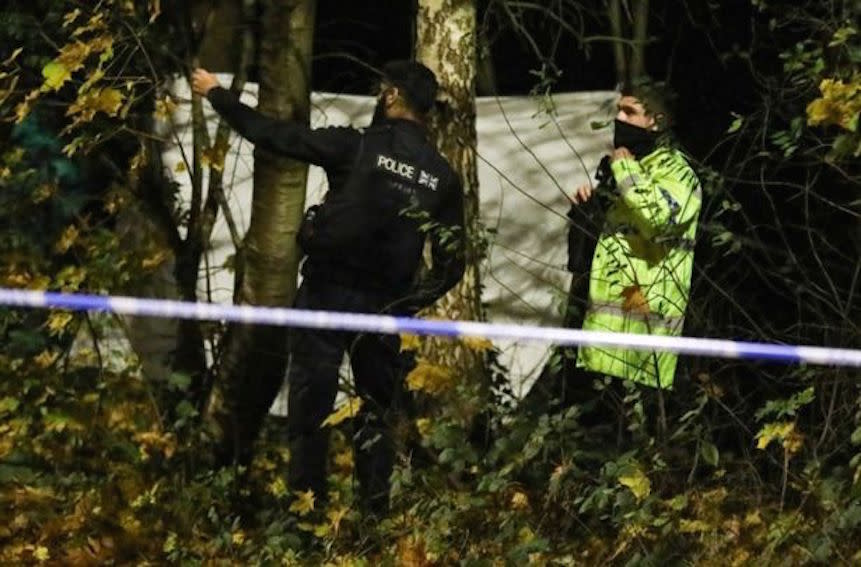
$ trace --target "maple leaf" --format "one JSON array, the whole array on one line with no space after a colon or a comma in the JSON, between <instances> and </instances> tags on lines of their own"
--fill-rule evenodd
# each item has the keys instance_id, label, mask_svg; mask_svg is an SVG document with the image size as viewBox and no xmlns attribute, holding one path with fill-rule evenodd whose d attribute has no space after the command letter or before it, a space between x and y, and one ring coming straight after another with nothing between
<instances>
[{"instance_id":1,"label":"maple leaf","mask_svg":"<svg viewBox=\"0 0 861 567\"><path fill-rule=\"evenodd\" d=\"M407 351L417 351L420 347L420 338L418 335L410 334L400 334L400 349L402 352Z\"/></svg>"},{"instance_id":2,"label":"maple leaf","mask_svg":"<svg viewBox=\"0 0 861 567\"><path fill-rule=\"evenodd\" d=\"M348 419L355 417L362 405L363 401L361 398L353 397L343 404L326 418L321 425L321 427L330 426L335 426Z\"/></svg>"},{"instance_id":3,"label":"maple leaf","mask_svg":"<svg viewBox=\"0 0 861 567\"><path fill-rule=\"evenodd\" d=\"M302 516L304 516L314 510L315 500L315 496L313 490L309 490L305 491L293 491L296 498L291 504L288 511L294 512Z\"/></svg>"},{"instance_id":4,"label":"maple leaf","mask_svg":"<svg viewBox=\"0 0 861 567\"><path fill-rule=\"evenodd\" d=\"M449 390L453 387L455 380L454 374L450 370L438 365L432 364L424 360L420 360L416 366L409 374L406 379L407 384L409 389L415 391L423 391L429 394L434 395L442 393Z\"/></svg>"},{"instance_id":5,"label":"maple leaf","mask_svg":"<svg viewBox=\"0 0 861 567\"><path fill-rule=\"evenodd\" d=\"M229 147L227 144L221 143L217 143L207 148L202 152L201 161L202 165L211 167L215 171L219 172L223 171L226 154Z\"/></svg>"},{"instance_id":6,"label":"maple leaf","mask_svg":"<svg viewBox=\"0 0 861 567\"><path fill-rule=\"evenodd\" d=\"M90 121L97 113L101 112L109 116L116 116L119 111L126 96L116 89L109 88L94 90L87 91L79 96L77 100L68 108L67 115L71 116L78 115L78 121Z\"/></svg>"},{"instance_id":7,"label":"maple leaf","mask_svg":"<svg viewBox=\"0 0 861 567\"><path fill-rule=\"evenodd\" d=\"M648 301L642 291L639 285L635 284L624 288L620 294L624 297L622 307L624 311L639 313L647 316L650 312Z\"/></svg>"},{"instance_id":8,"label":"maple leaf","mask_svg":"<svg viewBox=\"0 0 861 567\"><path fill-rule=\"evenodd\" d=\"M798 431L794 422L786 421L788 422L774 422L766 424L757 434L757 448L764 449L768 447L772 441L780 441L784 449L790 454L795 454L802 448L804 438L803 434Z\"/></svg>"},{"instance_id":9,"label":"maple leaf","mask_svg":"<svg viewBox=\"0 0 861 567\"><path fill-rule=\"evenodd\" d=\"M69 312L61 311L59 312L52 312L47 321L47 327L51 336L56 336L63 332L63 331L73 319L73 315Z\"/></svg>"}]
</instances>

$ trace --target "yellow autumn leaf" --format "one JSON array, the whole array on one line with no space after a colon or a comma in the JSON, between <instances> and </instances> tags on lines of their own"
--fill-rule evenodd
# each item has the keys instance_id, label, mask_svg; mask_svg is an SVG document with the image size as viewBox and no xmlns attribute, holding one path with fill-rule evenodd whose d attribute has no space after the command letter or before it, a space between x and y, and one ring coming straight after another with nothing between
<instances>
[{"instance_id":1,"label":"yellow autumn leaf","mask_svg":"<svg viewBox=\"0 0 861 567\"><path fill-rule=\"evenodd\" d=\"M331 508L327 511L326 515L330 523L332 530L337 534L339 530L341 523L346 516L349 511L348 507L341 506L340 508L334 509Z\"/></svg>"},{"instance_id":2,"label":"yellow autumn leaf","mask_svg":"<svg viewBox=\"0 0 861 567\"><path fill-rule=\"evenodd\" d=\"M87 32L100 30L105 28L106 26L104 19L105 15L103 12L98 12L89 19L87 23L79 27L73 32L73 36L80 36Z\"/></svg>"},{"instance_id":3,"label":"yellow autumn leaf","mask_svg":"<svg viewBox=\"0 0 861 567\"><path fill-rule=\"evenodd\" d=\"M343 404L326 418L321 425L321 427L334 426L339 424L348 419L355 417L362 405L363 401L361 398L356 397L352 397Z\"/></svg>"},{"instance_id":4,"label":"yellow autumn leaf","mask_svg":"<svg viewBox=\"0 0 861 567\"><path fill-rule=\"evenodd\" d=\"M17 47L6 60L4 60L0 66L7 67L12 64L23 51L23 47Z\"/></svg>"},{"instance_id":5,"label":"yellow autumn leaf","mask_svg":"<svg viewBox=\"0 0 861 567\"><path fill-rule=\"evenodd\" d=\"M712 529L709 525L701 520L693 520L681 519L679 523L679 531L682 533L699 533L711 531Z\"/></svg>"},{"instance_id":6,"label":"yellow autumn leaf","mask_svg":"<svg viewBox=\"0 0 861 567\"><path fill-rule=\"evenodd\" d=\"M759 510L755 509L747 513L743 521L743 525L746 527L750 527L762 525L763 521Z\"/></svg>"},{"instance_id":7,"label":"yellow autumn leaf","mask_svg":"<svg viewBox=\"0 0 861 567\"><path fill-rule=\"evenodd\" d=\"M219 172L223 171L228 146L224 144L216 144L207 148L202 152L201 161L202 165L210 167L215 171Z\"/></svg>"},{"instance_id":8,"label":"yellow autumn leaf","mask_svg":"<svg viewBox=\"0 0 861 567\"><path fill-rule=\"evenodd\" d=\"M414 535L410 536L405 536L400 539L397 544L397 564L406 567L428 567L432 563L428 560L426 545L424 540L421 535Z\"/></svg>"},{"instance_id":9,"label":"yellow autumn leaf","mask_svg":"<svg viewBox=\"0 0 861 567\"><path fill-rule=\"evenodd\" d=\"M418 335L410 334L400 334L400 349L402 352L411 351L417 351L420 347L420 338Z\"/></svg>"},{"instance_id":10,"label":"yellow autumn leaf","mask_svg":"<svg viewBox=\"0 0 861 567\"><path fill-rule=\"evenodd\" d=\"M804 435L794 428L783 440L782 444L785 450L790 454L795 454L800 451L803 446L804 439Z\"/></svg>"},{"instance_id":11,"label":"yellow autumn leaf","mask_svg":"<svg viewBox=\"0 0 861 567\"><path fill-rule=\"evenodd\" d=\"M57 187L55 183L42 183L33 192L31 196L33 203L37 204L45 201L55 194Z\"/></svg>"},{"instance_id":12,"label":"yellow autumn leaf","mask_svg":"<svg viewBox=\"0 0 861 567\"><path fill-rule=\"evenodd\" d=\"M855 76L852 81L847 83L842 80L830 79L821 80L819 87L821 96L809 103L806 109L807 117L807 123L812 126L819 125L837 125L847 130L854 131L857 127L857 117L861 109L861 76Z\"/></svg>"},{"instance_id":13,"label":"yellow autumn leaf","mask_svg":"<svg viewBox=\"0 0 861 567\"><path fill-rule=\"evenodd\" d=\"M67 27L77 19L81 12L79 8L75 8L72 12L66 13L63 18L63 28Z\"/></svg>"},{"instance_id":14,"label":"yellow autumn leaf","mask_svg":"<svg viewBox=\"0 0 861 567\"><path fill-rule=\"evenodd\" d=\"M347 450L337 453L334 458L334 462L337 469L343 471L351 471L354 466L354 461L353 454L352 450L348 449Z\"/></svg>"},{"instance_id":15,"label":"yellow autumn leaf","mask_svg":"<svg viewBox=\"0 0 861 567\"><path fill-rule=\"evenodd\" d=\"M417 429L419 433L422 437L426 437L430 434L432 426L431 420L425 417L416 419L415 424Z\"/></svg>"},{"instance_id":16,"label":"yellow autumn leaf","mask_svg":"<svg viewBox=\"0 0 861 567\"><path fill-rule=\"evenodd\" d=\"M79 231L75 225L69 225L63 232L55 245L55 251L61 254L67 252L74 244L76 242L79 235Z\"/></svg>"},{"instance_id":17,"label":"yellow autumn leaf","mask_svg":"<svg viewBox=\"0 0 861 567\"><path fill-rule=\"evenodd\" d=\"M651 484L649 479L639 467L635 467L629 474L625 474L618 477L618 482L629 489L634 495L637 500L640 501L647 497L651 491Z\"/></svg>"},{"instance_id":18,"label":"yellow autumn leaf","mask_svg":"<svg viewBox=\"0 0 861 567\"><path fill-rule=\"evenodd\" d=\"M16 106L15 113L15 123L20 124L29 114L32 108L34 101L40 96L40 91L36 89L27 94L23 101Z\"/></svg>"},{"instance_id":19,"label":"yellow autumn leaf","mask_svg":"<svg viewBox=\"0 0 861 567\"><path fill-rule=\"evenodd\" d=\"M31 280L28 284L28 289L43 291L47 290L51 283L50 277L43 275L38 275Z\"/></svg>"},{"instance_id":20,"label":"yellow autumn leaf","mask_svg":"<svg viewBox=\"0 0 861 567\"><path fill-rule=\"evenodd\" d=\"M176 450L177 446L176 436L172 433L163 433L155 431L148 431L135 434L133 438L139 444L143 456L148 456L150 451L155 450L160 452L167 458L172 457Z\"/></svg>"},{"instance_id":21,"label":"yellow autumn leaf","mask_svg":"<svg viewBox=\"0 0 861 567\"><path fill-rule=\"evenodd\" d=\"M44 369L50 367L56 360L59 356L59 352L46 350L34 357L34 361L37 366Z\"/></svg>"},{"instance_id":22,"label":"yellow autumn leaf","mask_svg":"<svg viewBox=\"0 0 861 567\"><path fill-rule=\"evenodd\" d=\"M73 319L73 315L71 312L63 311L58 312L52 312L49 317L46 323L49 333L52 336L59 335Z\"/></svg>"},{"instance_id":23,"label":"yellow autumn leaf","mask_svg":"<svg viewBox=\"0 0 861 567\"><path fill-rule=\"evenodd\" d=\"M764 425L756 435L758 449L765 449L770 445L773 440L782 441L794 432L795 426L793 422L774 422Z\"/></svg>"},{"instance_id":24,"label":"yellow autumn leaf","mask_svg":"<svg viewBox=\"0 0 861 567\"><path fill-rule=\"evenodd\" d=\"M154 114L155 118L161 121L168 121L175 111L177 105L169 95L166 95L156 101Z\"/></svg>"},{"instance_id":25,"label":"yellow autumn leaf","mask_svg":"<svg viewBox=\"0 0 861 567\"><path fill-rule=\"evenodd\" d=\"M243 530L237 529L236 531L232 532L231 536L231 540L234 545L238 546L242 546L246 540L246 536Z\"/></svg>"},{"instance_id":26,"label":"yellow autumn leaf","mask_svg":"<svg viewBox=\"0 0 861 567\"><path fill-rule=\"evenodd\" d=\"M66 114L70 116L77 116L76 120L85 122L91 120L96 114L100 112L110 116L116 116L124 100L125 96L119 90L111 88L92 90L79 94L77 99L68 109Z\"/></svg>"},{"instance_id":27,"label":"yellow autumn leaf","mask_svg":"<svg viewBox=\"0 0 861 567\"><path fill-rule=\"evenodd\" d=\"M33 553L33 557L39 561L44 562L50 559L50 555L49 551L46 547L42 546L37 546Z\"/></svg>"},{"instance_id":28,"label":"yellow autumn leaf","mask_svg":"<svg viewBox=\"0 0 861 567\"><path fill-rule=\"evenodd\" d=\"M177 173L182 173L186 171L187 170L186 165L184 161L178 161L174 168L174 172Z\"/></svg>"},{"instance_id":29,"label":"yellow autumn leaf","mask_svg":"<svg viewBox=\"0 0 861 567\"><path fill-rule=\"evenodd\" d=\"M169 255L168 251L164 249L161 249L156 251L152 254L141 261L141 267L145 270L150 270L162 265Z\"/></svg>"},{"instance_id":30,"label":"yellow autumn leaf","mask_svg":"<svg viewBox=\"0 0 861 567\"><path fill-rule=\"evenodd\" d=\"M110 116L114 116L116 115L125 99L125 95L119 90L112 88L104 88L99 91L96 103L97 110L102 112Z\"/></svg>"},{"instance_id":31,"label":"yellow autumn leaf","mask_svg":"<svg viewBox=\"0 0 861 567\"><path fill-rule=\"evenodd\" d=\"M418 364L407 376L406 381L409 389L415 391L422 391L432 395L437 395L451 389L454 385L455 381L455 377L452 371L441 366L432 364L424 360L419 360Z\"/></svg>"},{"instance_id":32,"label":"yellow autumn leaf","mask_svg":"<svg viewBox=\"0 0 861 567\"><path fill-rule=\"evenodd\" d=\"M271 482L267 485L266 490L268 493L277 498L280 498L287 494L287 489L285 481L281 477L277 477Z\"/></svg>"},{"instance_id":33,"label":"yellow autumn leaf","mask_svg":"<svg viewBox=\"0 0 861 567\"><path fill-rule=\"evenodd\" d=\"M29 273L25 272L22 273L14 272L5 275L4 281L5 287L14 287L18 288L22 287L26 287L29 282L31 281L32 277Z\"/></svg>"},{"instance_id":34,"label":"yellow autumn leaf","mask_svg":"<svg viewBox=\"0 0 861 567\"><path fill-rule=\"evenodd\" d=\"M48 91L55 91L60 89L71 77L71 71L62 63L55 61L50 61L42 70L42 75L45 80L43 84L43 90Z\"/></svg>"},{"instance_id":35,"label":"yellow autumn leaf","mask_svg":"<svg viewBox=\"0 0 861 567\"><path fill-rule=\"evenodd\" d=\"M105 74L104 69L97 69L92 71L85 83L80 86L78 90L79 94L85 93L90 90L93 86L104 78Z\"/></svg>"},{"instance_id":36,"label":"yellow autumn leaf","mask_svg":"<svg viewBox=\"0 0 861 567\"><path fill-rule=\"evenodd\" d=\"M510 500L510 505L512 509L516 510L520 510L525 509L529 507L529 500L527 495L523 492L517 490L512 496Z\"/></svg>"},{"instance_id":37,"label":"yellow autumn leaf","mask_svg":"<svg viewBox=\"0 0 861 567\"><path fill-rule=\"evenodd\" d=\"M315 500L315 496L313 490L309 490L305 491L293 491L296 498L291 504L288 511L294 512L302 516L304 516L314 510Z\"/></svg>"},{"instance_id":38,"label":"yellow autumn leaf","mask_svg":"<svg viewBox=\"0 0 861 567\"><path fill-rule=\"evenodd\" d=\"M464 337L462 340L463 344L469 349L476 352L485 352L493 349L493 344L489 339L478 337Z\"/></svg>"},{"instance_id":39,"label":"yellow autumn leaf","mask_svg":"<svg viewBox=\"0 0 861 567\"><path fill-rule=\"evenodd\" d=\"M64 291L77 291L85 279L87 274L85 268L77 266L64 266L56 276L53 283Z\"/></svg>"},{"instance_id":40,"label":"yellow autumn leaf","mask_svg":"<svg viewBox=\"0 0 861 567\"><path fill-rule=\"evenodd\" d=\"M649 315L650 311L648 302L639 285L634 285L625 287L621 293L623 297L622 309L626 311L638 313L645 315Z\"/></svg>"}]
</instances>

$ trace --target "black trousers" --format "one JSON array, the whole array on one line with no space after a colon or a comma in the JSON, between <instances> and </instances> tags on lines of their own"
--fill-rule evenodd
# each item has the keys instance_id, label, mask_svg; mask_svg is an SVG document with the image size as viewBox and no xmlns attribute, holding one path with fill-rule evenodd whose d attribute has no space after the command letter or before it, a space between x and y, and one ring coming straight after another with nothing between
<instances>
[{"instance_id":1,"label":"black trousers","mask_svg":"<svg viewBox=\"0 0 861 567\"><path fill-rule=\"evenodd\" d=\"M391 431L403 401L403 377L399 362L400 338L396 335L384 335L318 330L297 330L291 335L290 358L288 369L288 411L287 424L290 455L287 480L291 490L313 490L319 501L326 500L326 466L329 430L320 426L332 410L338 390L338 375L344 353L348 354L358 394L363 402L356 420L357 430L354 439L354 453L359 486L360 505L365 512L384 514L389 506L389 478L393 469L395 451ZM327 282L305 280L298 291L294 307L304 309L377 313L385 310L388 300L383 295Z\"/></svg>"}]
</instances>

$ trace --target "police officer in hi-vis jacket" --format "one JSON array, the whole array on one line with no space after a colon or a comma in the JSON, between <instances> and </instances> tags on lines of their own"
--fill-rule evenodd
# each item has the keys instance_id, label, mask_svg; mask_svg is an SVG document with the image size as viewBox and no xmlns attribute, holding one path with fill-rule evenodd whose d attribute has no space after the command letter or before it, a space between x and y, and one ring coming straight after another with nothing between
<instances>
[{"instance_id":1,"label":"police officer in hi-vis jacket","mask_svg":"<svg viewBox=\"0 0 861 567\"><path fill-rule=\"evenodd\" d=\"M368 128L332 127L313 129L297 122L273 120L242 104L235 95L219 86L215 77L200 68L193 73L193 90L207 98L214 108L238 133L262 149L323 167L330 187L323 203L308 210L297 239L306 255L302 268L304 278L295 298L295 308L346 312L412 314L436 301L458 282L464 272L462 186L456 173L429 140L424 120L433 107L437 90L436 76L424 65L410 61L393 61L384 66L373 120ZM291 334L288 374L288 440L290 455L288 482L291 491L313 490L318 502L326 499L326 462L329 431L320 426L332 410L338 387L338 374L344 352L349 355L358 394L363 398L355 444L360 503L366 512L385 514L389 505L389 479L395 455L389 426L403 389L398 361L399 336L298 329ZM432 267L417 279L426 238L431 241ZM271 404L281 384L264 385Z\"/></svg>"},{"instance_id":2,"label":"police officer in hi-vis jacket","mask_svg":"<svg viewBox=\"0 0 861 567\"><path fill-rule=\"evenodd\" d=\"M569 268L574 274L566 324L587 330L681 336L692 276L694 242L702 198L699 180L682 153L671 144L668 134L669 117L661 94L654 85L645 84L624 88L617 103L612 155L604 158L599 169L597 188L584 183L573 194L569 243ZM592 387L595 378L611 376L660 390L671 389L678 359L673 353L589 346L573 352L561 350L563 360L548 365L527 396L525 407L531 410L545 408L555 399L566 405L582 403L585 422L607 419L594 409L619 406L600 397L613 395L614 387L599 392ZM597 230L589 241L589 219Z\"/></svg>"}]
</instances>

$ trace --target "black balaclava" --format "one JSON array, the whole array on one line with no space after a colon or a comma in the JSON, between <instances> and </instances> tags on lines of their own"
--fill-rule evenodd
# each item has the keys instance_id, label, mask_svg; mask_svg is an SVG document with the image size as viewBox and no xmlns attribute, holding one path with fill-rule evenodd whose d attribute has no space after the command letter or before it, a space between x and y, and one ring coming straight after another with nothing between
<instances>
[{"instance_id":1,"label":"black balaclava","mask_svg":"<svg viewBox=\"0 0 861 567\"><path fill-rule=\"evenodd\" d=\"M631 151L637 159L641 159L650 153L655 149L660 133L659 132L632 125L616 118L615 122L613 144L615 148L625 147Z\"/></svg>"}]
</instances>

